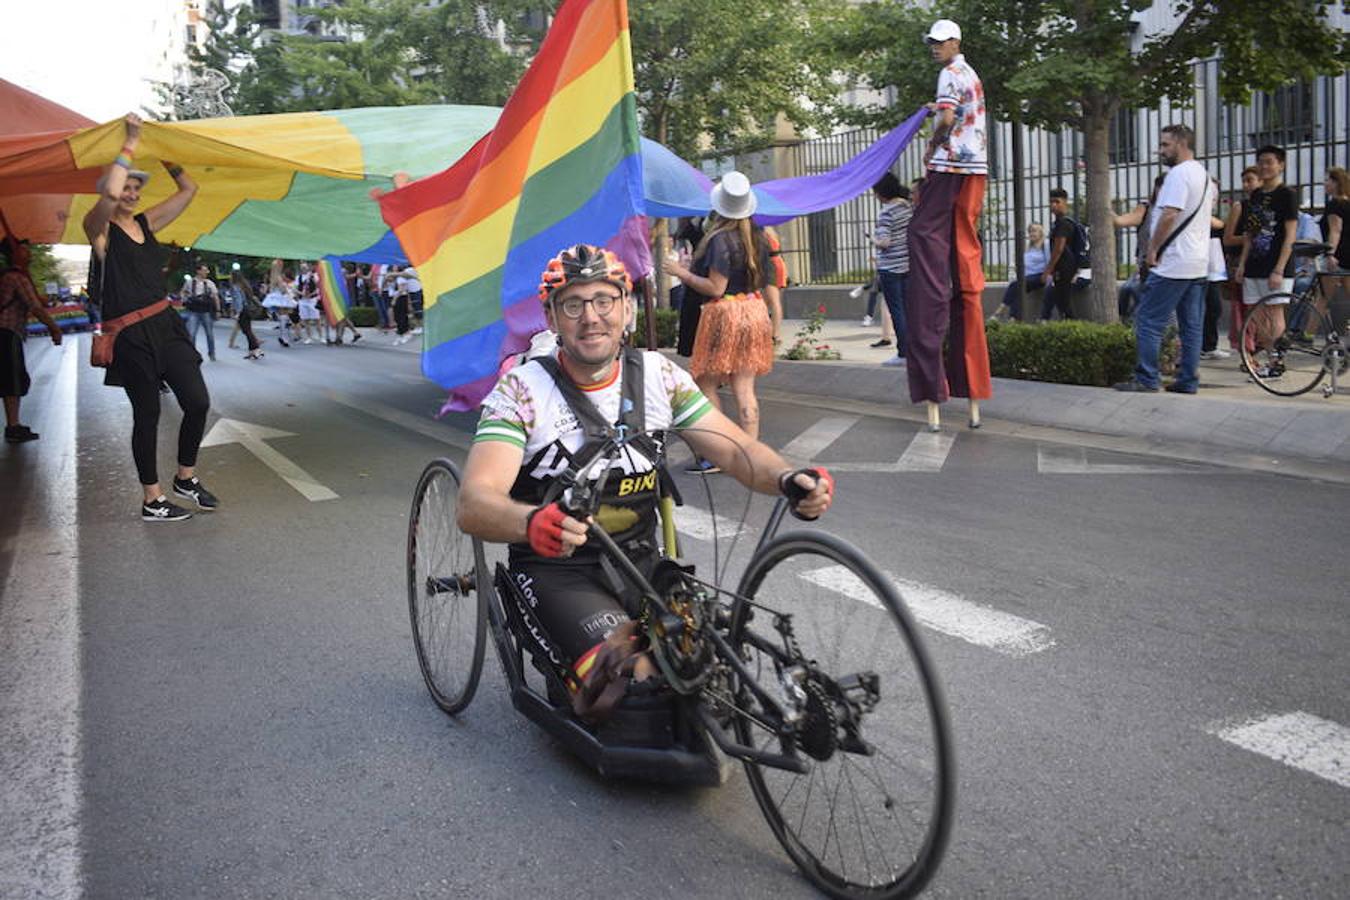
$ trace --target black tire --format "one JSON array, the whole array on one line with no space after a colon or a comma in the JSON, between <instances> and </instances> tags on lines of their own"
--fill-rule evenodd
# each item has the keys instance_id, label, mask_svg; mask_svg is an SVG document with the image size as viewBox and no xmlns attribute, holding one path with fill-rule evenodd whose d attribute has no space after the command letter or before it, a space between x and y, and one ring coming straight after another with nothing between
<instances>
[{"instance_id":1,"label":"black tire","mask_svg":"<svg viewBox=\"0 0 1350 900\"><path fill-rule=\"evenodd\" d=\"M1312 292L1296 295L1276 292L1265 296L1247 308L1240 345L1243 367L1253 381L1265 390L1277 396L1298 396L1316 387L1326 375L1322 356L1331 330L1330 319L1315 306ZM1270 317L1283 314L1285 326L1273 339L1268 335ZM1298 334L1291 326L1300 325Z\"/></svg>"},{"instance_id":2,"label":"black tire","mask_svg":"<svg viewBox=\"0 0 1350 900\"><path fill-rule=\"evenodd\" d=\"M880 677L877 706L861 718L860 734L874 751L869 755L838 747L825 760L799 743L807 774L746 762L746 770L754 795L773 833L802 872L818 887L835 898L897 898L915 896L936 873L950 837L955 805L954 753L943 693L915 624L890 581L853 546L829 534L782 534L760 550L748 565L738 593L774 611L792 614L793 632L803 655L832 680L870 671ZM734 612L729 637L773 697L781 690L770 657L745 639L751 634L781 644L771 613L757 608L747 624L741 604ZM751 716L732 714L739 742L777 753L780 741ZM752 694L737 690L738 708L753 712ZM835 718L835 738L844 733Z\"/></svg>"},{"instance_id":3,"label":"black tire","mask_svg":"<svg viewBox=\"0 0 1350 900\"><path fill-rule=\"evenodd\" d=\"M417 484L409 522L407 547L408 602L418 663L432 699L445 713L454 715L466 707L473 698L482 672L486 625L486 595L482 588L487 573L482 542L461 532L455 522L460 481L456 466L447 459L436 459L426 466Z\"/></svg>"}]
</instances>

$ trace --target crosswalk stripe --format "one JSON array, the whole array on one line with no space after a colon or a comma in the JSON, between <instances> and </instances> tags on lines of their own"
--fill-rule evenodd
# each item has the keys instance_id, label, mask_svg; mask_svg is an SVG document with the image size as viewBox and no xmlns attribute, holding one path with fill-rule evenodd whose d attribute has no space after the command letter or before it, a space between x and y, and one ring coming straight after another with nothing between
<instances>
[{"instance_id":1,"label":"crosswalk stripe","mask_svg":"<svg viewBox=\"0 0 1350 900\"><path fill-rule=\"evenodd\" d=\"M395 425L457 448L466 451L472 443L472 436L451 427L428 416L424 417L413 415L398 409L373 402L368 402L330 389L326 391L328 397L335 402Z\"/></svg>"},{"instance_id":2,"label":"crosswalk stripe","mask_svg":"<svg viewBox=\"0 0 1350 900\"><path fill-rule=\"evenodd\" d=\"M921 472L938 472L942 469L955 441L955 435L949 433L921 431L914 436L897 464L900 471Z\"/></svg>"},{"instance_id":3,"label":"crosswalk stripe","mask_svg":"<svg viewBox=\"0 0 1350 900\"><path fill-rule=\"evenodd\" d=\"M841 437L861 419L857 415L847 417L826 417L814 423L806 430L781 448L780 454L788 459L805 463L812 461L823 451Z\"/></svg>"},{"instance_id":4,"label":"crosswalk stripe","mask_svg":"<svg viewBox=\"0 0 1350 900\"><path fill-rule=\"evenodd\" d=\"M1086 448L1037 445L1037 468L1039 474L1083 474L1106 475L1155 474L1192 474L1211 471L1201 466L1182 464L1130 464L1089 462ZM1235 472L1239 470L1214 469L1215 473Z\"/></svg>"},{"instance_id":5,"label":"crosswalk stripe","mask_svg":"<svg viewBox=\"0 0 1350 900\"><path fill-rule=\"evenodd\" d=\"M689 537L703 541L724 540L743 534L747 529L744 524L732 519L718 515L713 515L696 507L686 505L678 508L675 513L676 527L677 531Z\"/></svg>"},{"instance_id":6,"label":"crosswalk stripe","mask_svg":"<svg viewBox=\"0 0 1350 900\"><path fill-rule=\"evenodd\" d=\"M1343 787L1350 787L1350 728L1302 711L1251 718L1241 723L1215 727L1209 730L1222 740L1330 781Z\"/></svg>"},{"instance_id":7,"label":"crosswalk stripe","mask_svg":"<svg viewBox=\"0 0 1350 900\"><path fill-rule=\"evenodd\" d=\"M1025 656L1050 649L1056 644L1047 626L967 600L959 595L916 582L898 578L887 571L886 576L896 588L915 619L930 629L1009 656ZM804 573L801 578L873 606L881 606L870 589L850 570L842 566L834 565Z\"/></svg>"}]
</instances>

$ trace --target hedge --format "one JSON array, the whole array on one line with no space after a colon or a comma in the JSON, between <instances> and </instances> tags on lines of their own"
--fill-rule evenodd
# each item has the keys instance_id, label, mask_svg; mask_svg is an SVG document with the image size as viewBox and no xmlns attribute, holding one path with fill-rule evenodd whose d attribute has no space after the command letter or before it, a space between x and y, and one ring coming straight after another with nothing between
<instances>
[{"instance_id":1,"label":"hedge","mask_svg":"<svg viewBox=\"0 0 1350 900\"><path fill-rule=\"evenodd\" d=\"M675 347L676 339L679 320L679 311L668 308L655 308L655 315L657 347ZM646 347L647 336L644 310L639 309L637 313L634 341L636 346Z\"/></svg>"},{"instance_id":2,"label":"hedge","mask_svg":"<svg viewBox=\"0 0 1350 900\"><path fill-rule=\"evenodd\" d=\"M1081 321L1059 321L1051 323L1033 324L990 322L986 326L991 372L993 376L1057 383L1105 387L1132 378L1136 361L1135 338L1132 328L1119 324L1108 325ZM1172 370L1177 356L1173 329L1164 337L1161 367L1165 373Z\"/></svg>"},{"instance_id":3,"label":"hedge","mask_svg":"<svg viewBox=\"0 0 1350 900\"><path fill-rule=\"evenodd\" d=\"M349 308L348 317L353 326L360 327L375 327L378 323L377 309L367 306L353 306Z\"/></svg>"}]
</instances>

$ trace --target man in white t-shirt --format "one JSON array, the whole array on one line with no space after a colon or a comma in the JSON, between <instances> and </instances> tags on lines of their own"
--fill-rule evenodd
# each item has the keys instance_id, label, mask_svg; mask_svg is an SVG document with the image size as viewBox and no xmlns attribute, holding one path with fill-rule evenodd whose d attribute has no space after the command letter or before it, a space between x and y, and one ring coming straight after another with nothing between
<instances>
[{"instance_id":1,"label":"man in white t-shirt","mask_svg":"<svg viewBox=\"0 0 1350 900\"><path fill-rule=\"evenodd\" d=\"M1198 365L1201 351L1205 285L1209 266L1210 208L1210 179L1204 167L1194 159L1194 132L1186 125L1176 124L1163 127L1159 147L1159 159L1170 168L1150 213L1150 242L1146 259L1148 271L1135 314L1137 361L1134 379L1114 385L1117 390L1132 392L1157 392L1160 386L1159 361L1162 337L1172 314L1176 314L1181 338L1181 357L1176 378L1165 390L1175 393L1194 394L1198 388Z\"/></svg>"}]
</instances>

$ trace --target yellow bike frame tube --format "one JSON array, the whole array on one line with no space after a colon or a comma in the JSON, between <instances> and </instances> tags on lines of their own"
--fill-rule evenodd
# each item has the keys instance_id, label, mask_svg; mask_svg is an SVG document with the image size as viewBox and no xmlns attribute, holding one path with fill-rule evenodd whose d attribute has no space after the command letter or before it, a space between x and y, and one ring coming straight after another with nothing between
<instances>
[{"instance_id":1,"label":"yellow bike frame tube","mask_svg":"<svg viewBox=\"0 0 1350 900\"><path fill-rule=\"evenodd\" d=\"M662 495L659 500L658 509L662 524L662 533L665 555L669 559L675 559L678 555L678 551L674 517L674 503L672 497Z\"/></svg>"}]
</instances>

